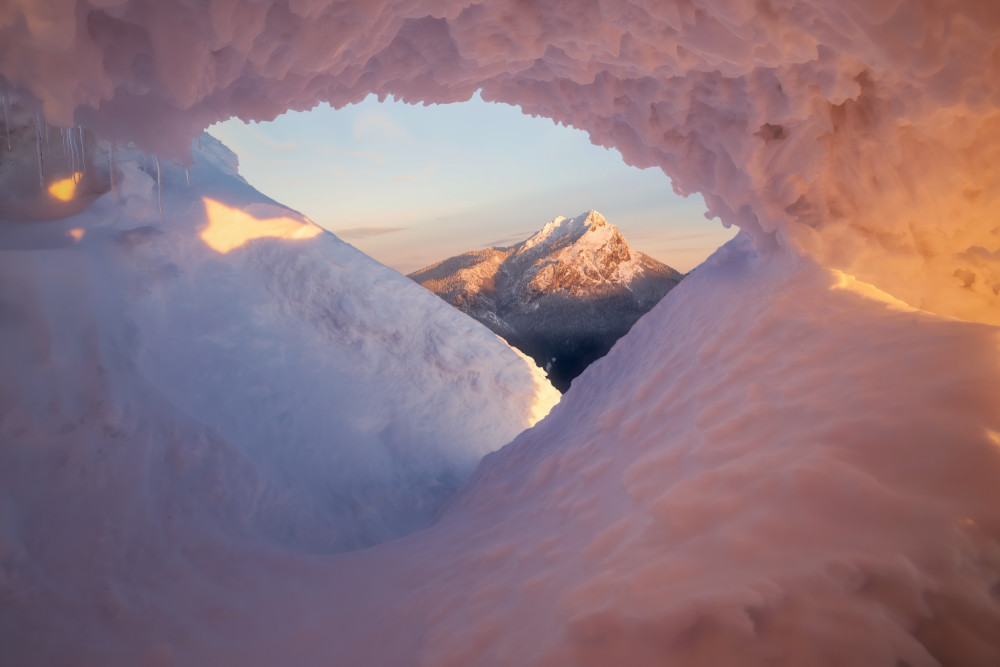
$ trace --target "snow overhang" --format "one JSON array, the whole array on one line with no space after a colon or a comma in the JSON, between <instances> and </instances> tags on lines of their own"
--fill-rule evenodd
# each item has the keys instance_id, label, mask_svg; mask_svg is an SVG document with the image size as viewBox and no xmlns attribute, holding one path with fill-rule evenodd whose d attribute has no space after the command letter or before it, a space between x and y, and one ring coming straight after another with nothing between
<instances>
[{"instance_id":1,"label":"snow overhang","mask_svg":"<svg viewBox=\"0 0 1000 667\"><path fill-rule=\"evenodd\" d=\"M337 107L359 101L370 93L423 103L461 102L480 89L484 97L585 129L595 143L617 148L631 165L662 168L679 192L704 194L711 215L747 231L759 247L792 249L872 284L915 307L965 319L1000 323L1000 16L1000 4L978 0L907 2L900 0L786 0L758 3L723 0L592 0L588 2L323 0L17 0L0 9L0 89L34 103L55 126L82 124L106 139L129 142L179 161L188 159L190 140L211 123L232 116L258 121L327 101Z\"/></svg>"}]
</instances>

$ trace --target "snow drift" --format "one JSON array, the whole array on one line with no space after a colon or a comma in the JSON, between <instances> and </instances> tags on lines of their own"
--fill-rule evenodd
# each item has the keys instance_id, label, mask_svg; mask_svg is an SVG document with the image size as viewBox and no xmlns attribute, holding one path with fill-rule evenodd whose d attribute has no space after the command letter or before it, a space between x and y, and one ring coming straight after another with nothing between
<instances>
[{"instance_id":1,"label":"snow drift","mask_svg":"<svg viewBox=\"0 0 1000 667\"><path fill-rule=\"evenodd\" d=\"M163 0L49 0L0 6L0 77L60 128L82 123L104 139L128 139L183 162L192 136L218 117L264 118L326 99L339 106L373 92L429 103L462 100L475 92L588 130L596 142L617 147L631 164L662 167L681 192L703 192L712 214L746 231L658 304L607 356L586 371L548 418L487 459L431 528L365 550L325 557L302 555L262 526L230 534L219 525L240 525L252 503L227 481L241 460L218 434L280 428L281 414L251 415L267 395L272 375L313 369L306 357L280 364L276 336L263 350L260 376L220 380L207 356L153 365L107 295L112 284L150 305L144 317L243 324L268 315L265 280L245 292L220 270L213 285L242 299L199 307L157 286L184 283L154 252L146 275L117 260L54 260L63 250L38 248L4 264L5 385L0 499L0 660L6 664L368 664L983 665L1000 663L1000 337L1000 203L1000 5L976 0L774 0L747 4L730 0L546 2ZM144 362L165 384L186 368L204 376L169 396L138 384L110 394L106 386ZM162 237L139 230L107 245L106 254L146 252L180 242L165 224ZM285 252L279 269L298 290L315 286L312 254ZM280 333L290 317L318 317L306 295L285 295L286 311L270 320ZM229 392L235 408L217 415L196 412L198 392ZM271 459L258 469L268 479L310 478L310 464L285 472ZM237 213L216 238L226 247L242 227L262 229ZM211 503L165 503L180 487ZM160 418L165 403L187 407L184 418ZM264 241L242 260L257 261L275 247ZM369 305L362 298L348 314L363 321ZM200 446L171 454L195 432ZM288 220L262 228L284 236ZM126 213L148 221L148 205ZM379 336L364 328L360 348ZM34 427L45 439L21 440ZM116 437L123 422L135 438Z\"/></svg>"},{"instance_id":2,"label":"snow drift","mask_svg":"<svg viewBox=\"0 0 1000 667\"><path fill-rule=\"evenodd\" d=\"M0 231L0 292L6 334L0 356L0 430L4 487L10 491L29 481L46 489L44 465L26 452L43 450L56 459L73 453L86 473L115 480L127 470L115 462L124 449L148 462L126 474L144 477L161 467L173 488L144 491L164 494L154 505L176 518L200 507L226 515L223 524L293 549L331 553L367 546L425 526L484 456L544 415L559 397L540 370L486 331L393 271L383 267L295 213L260 196L233 172L234 156L207 134L187 186L185 171L163 164L160 196L153 161L133 151L116 156L116 186L79 215L49 222L5 223ZM106 158L89 167L100 171Z\"/></svg>"},{"instance_id":3,"label":"snow drift","mask_svg":"<svg viewBox=\"0 0 1000 667\"><path fill-rule=\"evenodd\" d=\"M164 433L181 440L184 426L145 423L135 439L110 438L99 419L57 440L4 448L3 604L0 608L0 656L5 664L465 665L470 664L682 665L994 665L1000 655L1000 547L1000 339L996 327L950 320L919 312L864 284L783 253L760 258L740 236L675 289L602 359L589 367L544 421L486 460L433 526L398 540L327 558L306 557L260 537L219 534L218 506L234 494L213 465L219 456L208 437L173 461L174 443L150 462L148 443ZM176 472L212 504L155 505ZM85 436L101 446L96 451L67 446ZM121 497L145 499L137 506L116 503ZM156 397L136 396L148 407Z\"/></svg>"}]
</instances>

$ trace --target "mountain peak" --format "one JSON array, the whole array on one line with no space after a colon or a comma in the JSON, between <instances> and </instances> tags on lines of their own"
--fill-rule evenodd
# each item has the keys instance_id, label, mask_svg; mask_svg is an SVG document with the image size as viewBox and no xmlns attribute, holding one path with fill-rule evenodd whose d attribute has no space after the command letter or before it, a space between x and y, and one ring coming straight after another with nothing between
<instances>
[{"instance_id":1,"label":"mountain peak","mask_svg":"<svg viewBox=\"0 0 1000 667\"><path fill-rule=\"evenodd\" d=\"M615 226L608 223L602 214L594 210L588 211L572 218L559 216L544 225L539 231L516 247L514 255L523 255L531 251L530 256L549 255L566 247L581 244L587 247L604 245L609 239L620 236ZM592 232L603 232L595 237L587 236ZM623 238L620 243L624 243Z\"/></svg>"},{"instance_id":2,"label":"mountain peak","mask_svg":"<svg viewBox=\"0 0 1000 667\"><path fill-rule=\"evenodd\" d=\"M642 253L632 250L620 232L597 211L589 210L572 218L556 217L522 243L508 247L469 252L410 274L411 278L476 319L520 349L549 371L553 384L562 390L592 360L604 354L629 327L683 277L680 273Z\"/></svg>"},{"instance_id":3,"label":"mountain peak","mask_svg":"<svg viewBox=\"0 0 1000 667\"><path fill-rule=\"evenodd\" d=\"M589 210L586 215L585 223L587 226L589 231L592 231L598 228L608 225L607 221L602 214L594 210Z\"/></svg>"}]
</instances>

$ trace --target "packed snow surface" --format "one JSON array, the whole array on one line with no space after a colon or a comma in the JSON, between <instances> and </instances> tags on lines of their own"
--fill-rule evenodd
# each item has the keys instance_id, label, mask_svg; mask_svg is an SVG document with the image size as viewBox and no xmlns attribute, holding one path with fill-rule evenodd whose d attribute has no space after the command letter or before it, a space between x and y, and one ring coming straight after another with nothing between
<instances>
[{"instance_id":1,"label":"packed snow surface","mask_svg":"<svg viewBox=\"0 0 1000 667\"><path fill-rule=\"evenodd\" d=\"M126 160L110 171L122 181L73 219L5 229L0 274L0 664L597 665L1000 665L1000 106L1000 3L984 0L595 0L588 2L501 0L17 0L0 4L0 91L40 110L31 136L39 170L3 166L3 204L20 197L38 219L59 217L55 196L29 197L53 185L42 131L77 127L185 162L192 137L220 118L265 119L324 101L343 106L373 92L415 102L453 102L475 93L577 126L636 166L660 166L681 192L702 192L712 215L745 231L674 290L578 381L547 418L486 459L430 528L362 550L326 556L330 510L349 488L359 517L376 517L364 479L343 474L356 465L385 489L398 460L432 499L454 466L504 442L490 421L499 409L510 434L540 412L538 377L450 311L412 306L407 286L284 208L230 184L201 194L223 205L219 231L200 237L211 205L178 194L181 170L165 168L161 226L157 160ZM332 461L305 434L338 440L345 431L374 445ZM373 365L398 380L368 383ZM327 380L333 358L344 380Z\"/></svg>"}]
</instances>

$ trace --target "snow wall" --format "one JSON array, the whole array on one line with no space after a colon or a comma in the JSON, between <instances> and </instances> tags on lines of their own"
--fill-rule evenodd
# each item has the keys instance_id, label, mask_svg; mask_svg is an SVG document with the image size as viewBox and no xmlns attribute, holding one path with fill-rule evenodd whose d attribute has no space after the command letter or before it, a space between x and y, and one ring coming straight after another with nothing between
<instances>
[{"instance_id":1,"label":"snow wall","mask_svg":"<svg viewBox=\"0 0 1000 667\"><path fill-rule=\"evenodd\" d=\"M0 87L37 102L50 122L66 128L80 122L107 139L125 140L183 162L192 138L211 123L235 115L247 120L268 120L289 109L306 109L324 101L341 107L374 92L413 102L456 102L482 89L484 97L587 130L597 144L616 147L631 165L663 168L680 192L704 194L711 214L750 232L759 250L777 244L810 253L822 263L872 283L910 305L946 316L1000 323L1000 112L1000 4L986 0L679 0L495 1L441 0L17 0L0 5Z\"/></svg>"}]
</instances>

